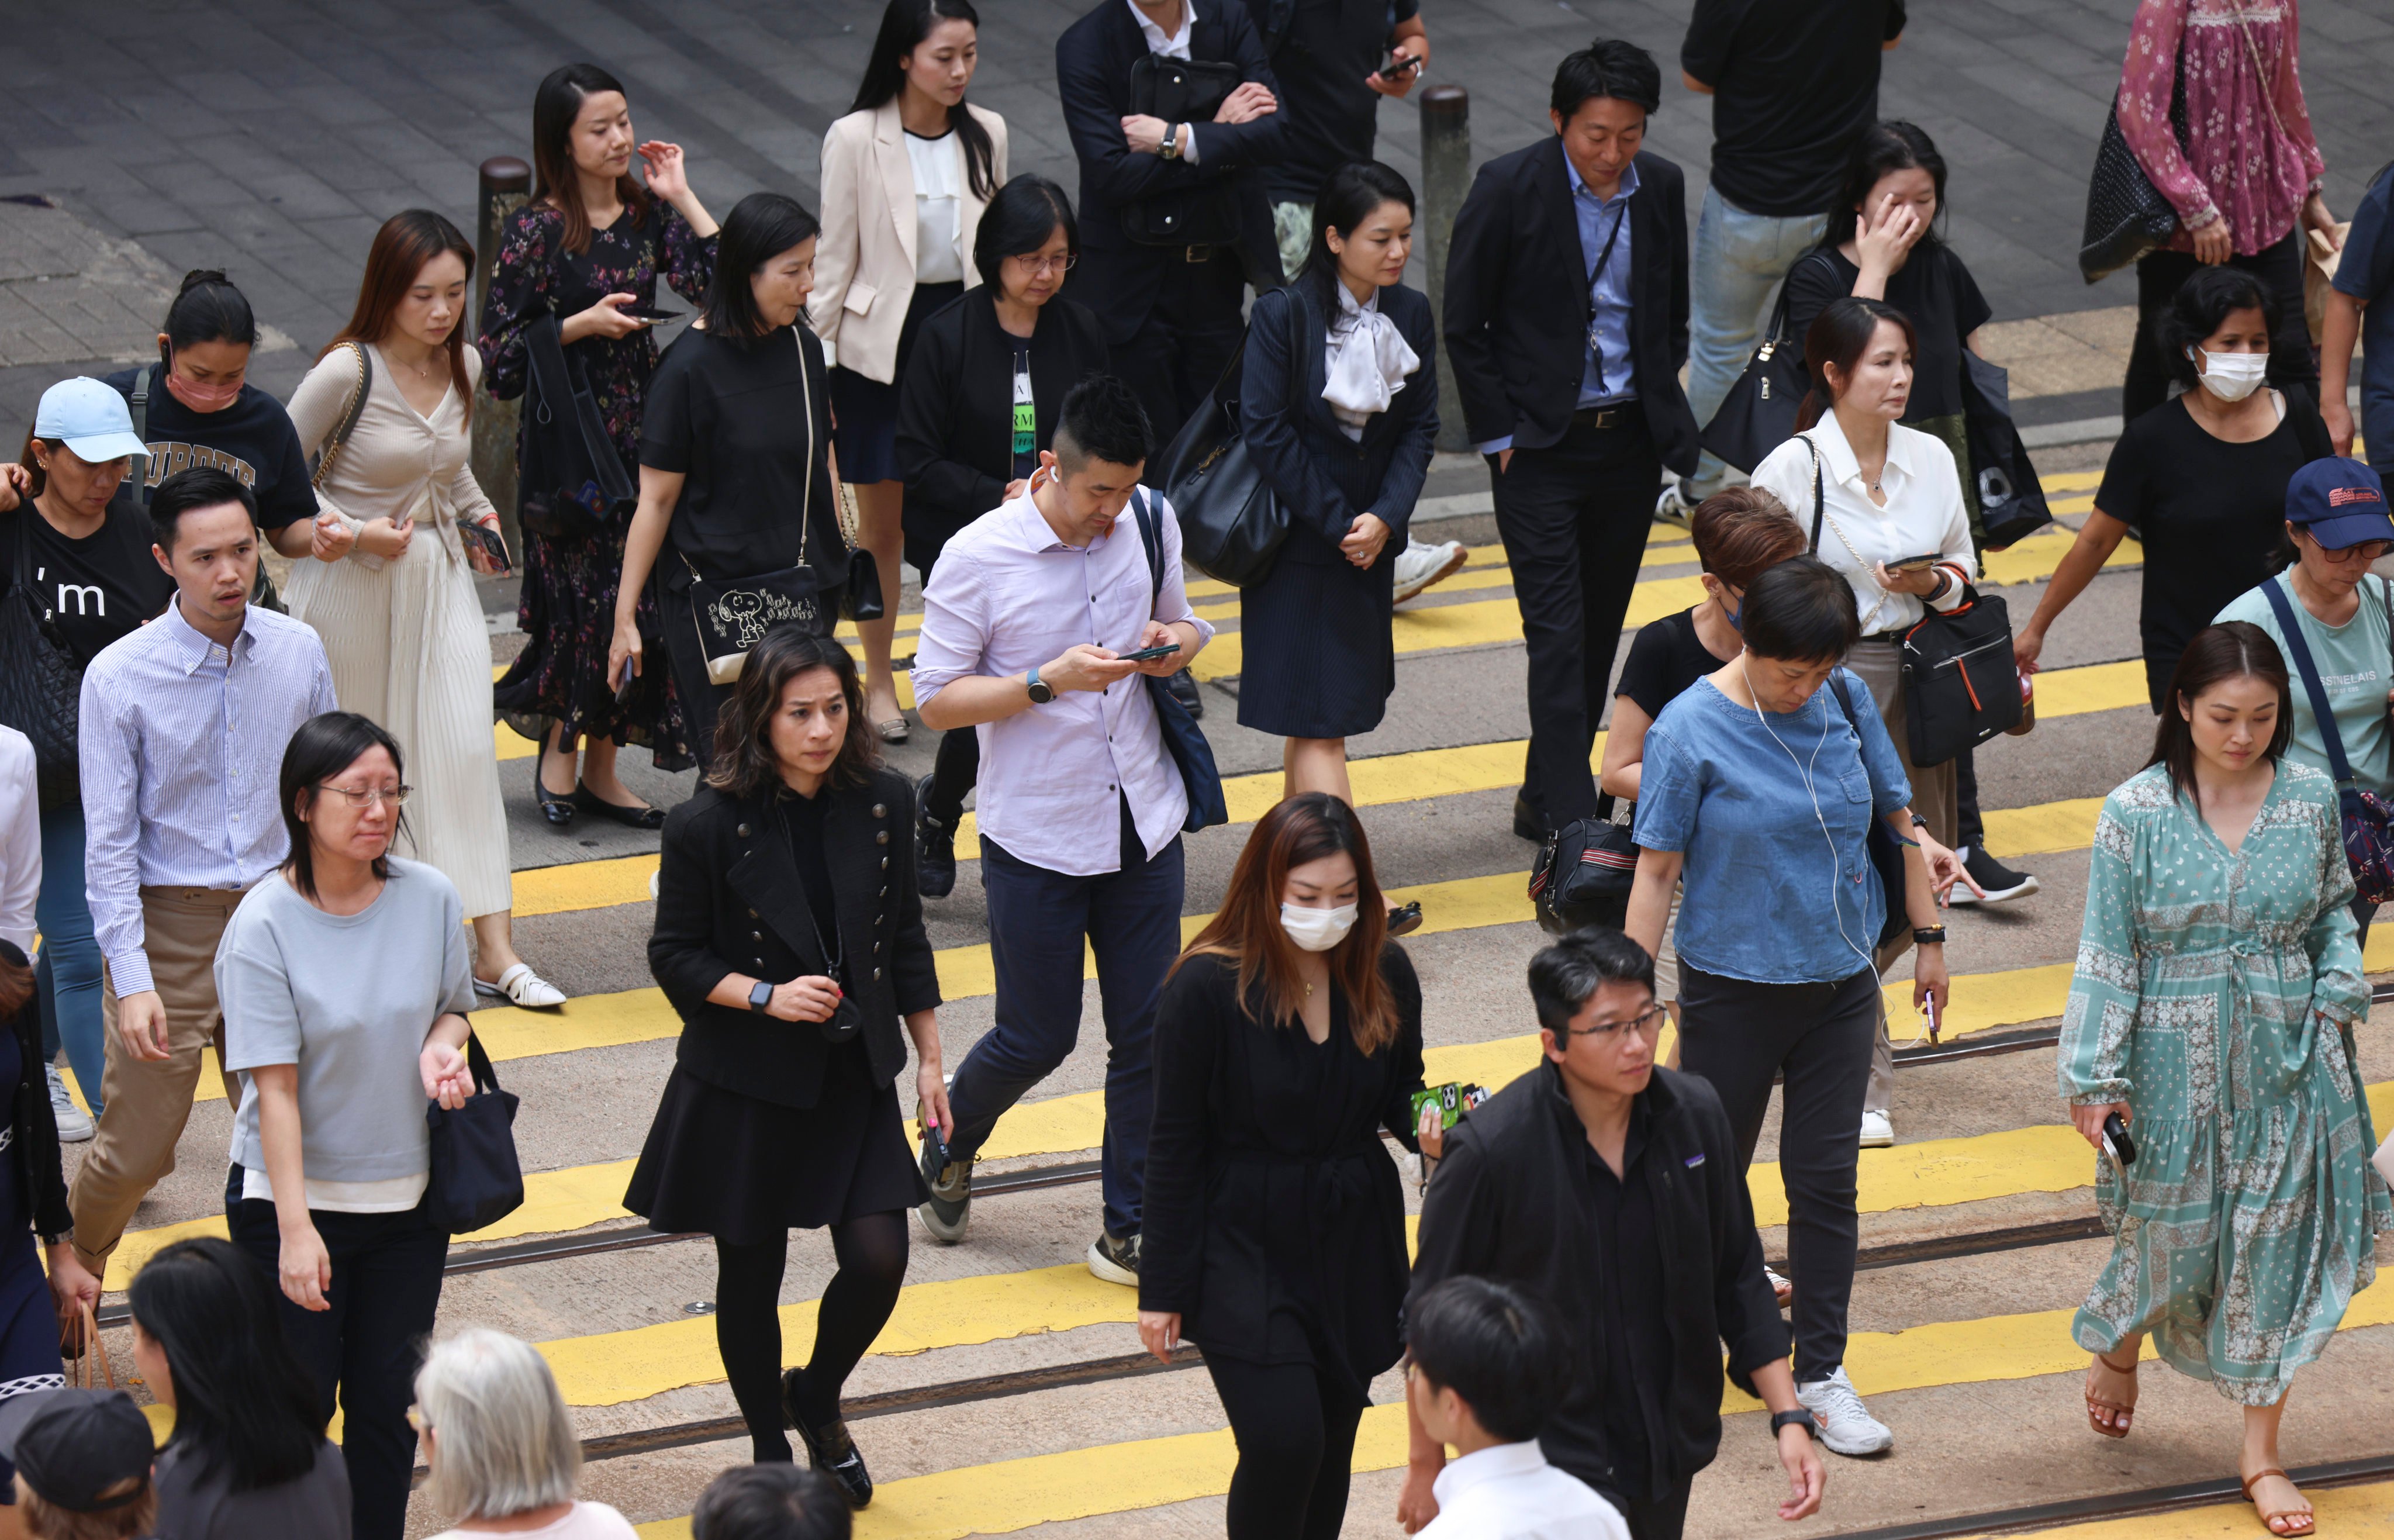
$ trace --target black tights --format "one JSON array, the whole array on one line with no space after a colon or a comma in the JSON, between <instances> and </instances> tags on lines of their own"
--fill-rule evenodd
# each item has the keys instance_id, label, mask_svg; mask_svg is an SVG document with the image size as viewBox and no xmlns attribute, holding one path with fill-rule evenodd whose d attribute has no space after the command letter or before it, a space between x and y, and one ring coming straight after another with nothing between
<instances>
[{"instance_id":1,"label":"black tights","mask_svg":"<svg viewBox=\"0 0 2394 1540\"><path fill-rule=\"evenodd\" d=\"M1229 1540L1337 1540L1347 1507L1353 1449L1363 1405L1309 1364L1261 1365L1217 1356L1204 1360L1230 1420L1240 1454L1228 1494L1227 1525Z\"/></svg>"},{"instance_id":2,"label":"black tights","mask_svg":"<svg viewBox=\"0 0 2394 1540\"><path fill-rule=\"evenodd\" d=\"M819 1304L813 1352L795 1388L796 1410L809 1427L820 1428L838 1417L840 1387L891 1315L907 1267L908 1233L902 1211L873 1214L829 1227L838 1266ZM777 1305L786 1260L787 1237L782 1235L766 1242L740 1245L717 1237L718 1266L716 1326L719 1350L734 1397L748 1426L756 1462L789 1462L792 1458L782 1402L782 1339Z\"/></svg>"}]
</instances>

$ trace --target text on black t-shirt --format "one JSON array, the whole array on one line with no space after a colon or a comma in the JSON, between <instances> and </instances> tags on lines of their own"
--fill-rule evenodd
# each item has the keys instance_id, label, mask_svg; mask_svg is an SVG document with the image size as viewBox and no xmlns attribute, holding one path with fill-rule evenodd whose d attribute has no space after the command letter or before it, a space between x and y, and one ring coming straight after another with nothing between
<instances>
[{"instance_id":1,"label":"text on black t-shirt","mask_svg":"<svg viewBox=\"0 0 2394 1540\"><path fill-rule=\"evenodd\" d=\"M318 505L295 428L283 405L267 392L245 383L233 402L218 412L202 414L188 408L165 388L163 368L152 365L144 427L150 455L138 484L130 475L119 495L143 504L166 477L197 466L224 469L251 490L257 503L257 524L274 531L316 514ZM125 370L107 375L104 381L130 401L138 370Z\"/></svg>"},{"instance_id":2,"label":"text on black t-shirt","mask_svg":"<svg viewBox=\"0 0 2394 1540\"><path fill-rule=\"evenodd\" d=\"M104 648L161 613L175 586L154 558L149 517L121 497L112 504L101 528L84 539L71 539L58 532L29 501L0 518L0 585L15 581L20 536L27 545L31 569L26 577L38 615L52 622L59 638L80 663L86 664Z\"/></svg>"}]
</instances>

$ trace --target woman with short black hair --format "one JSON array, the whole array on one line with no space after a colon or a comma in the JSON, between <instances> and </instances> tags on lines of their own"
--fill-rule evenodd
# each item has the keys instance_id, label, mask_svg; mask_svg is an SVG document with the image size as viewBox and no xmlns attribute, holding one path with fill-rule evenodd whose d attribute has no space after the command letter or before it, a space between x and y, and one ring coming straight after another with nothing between
<instances>
[{"instance_id":1,"label":"woman with short black hair","mask_svg":"<svg viewBox=\"0 0 2394 1540\"><path fill-rule=\"evenodd\" d=\"M339 1451L324 1437L326 1420L309 1379L284 1340L273 1286L253 1259L227 1240L201 1236L174 1243L154 1254L135 1277L130 1289L134 1362L153 1399L173 1413L172 1429L155 1468L161 1533L179 1540L240 1540L265 1533L295 1540L343 1540L350 1532L352 1496L348 1471Z\"/></svg>"},{"instance_id":2,"label":"woman with short black hair","mask_svg":"<svg viewBox=\"0 0 2394 1540\"><path fill-rule=\"evenodd\" d=\"M699 584L740 586L749 612L763 615L756 596L770 587L788 612L786 621L828 635L835 623L848 564L832 483L830 402L822 346L801 321L813 283L820 226L812 214L787 196L759 191L742 199L724 222L703 316L668 349L651 380L641 434L639 502L625 541L607 677L619 685L650 667L639 609L653 577L662 641L693 754L704 767L713 763L717 713L739 675L740 644L757 627L700 630ZM894 593L895 568L881 575Z\"/></svg>"},{"instance_id":3,"label":"woman with short black hair","mask_svg":"<svg viewBox=\"0 0 2394 1540\"><path fill-rule=\"evenodd\" d=\"M973 251L981 283L927 318L915 334L899 400L896 456L907 490L904 554L927 586L946 541L970 522L1020 494L1051 441L1064 394L1083 379L1108 372L1109 354L1100 322L1085 306L1058 296L1079 256L1078 226L1064 191L1048 178L1025 173L1001 187L980 218ZM977 731L967 728L941 734L935 773L916 783L923 891L927 897L946 898L954 883L954 833L980 764Z\"/></svg>"},{"instance_id":4,"label":"woman with short black hair","mask_svg":"<svg viewBox=\"0 0 2394 1540\"><path fill-rule=\"evenodd\" d=\"M1857 1244L1856 1139L1882 1013L1874 949L1888 903L1902 903L1919 944L1913 991L1915 1007L1945 1007L1948 986L1935 888L1956 870L1953 855L1917 825L1902 764L1861 679L1842 662L1861 633L1849 575L1810 556L1769 567L1748 586L1740 612L1742 653L1669 703L1647 731L1635 838L1641 849L1624 930L1651 954L1658 952L1675 880L1686 884L1677 920L1681 1069L1709 1080L1721 1097L1744 1165L1750 1165L1777 1076L1784 1079L1780 1161L1788 1194L1798 1395L1821 1422L1823 1442L1841 1454L1874 1454L1891 1445L1892 1434L1866 1412L1842 1367ZM1874 822L1903 846L1903 891L1884 892L1868 848Z\"/></svg>"},{"instance_id":5,"label":"woman with short black hair","mask_svg":"<svg viewBox=\"0 0 2394 1540\"><path fill-rule=\"evenodd\" d=\"M757 1462L789 1461L788 1425L856 1507L869 1503L874 1484L840 1415L840 1386L888 1319L907 1269L907 1209L927 1200L901 1124L896 1080L914 1041L918 1104L936 1127L951 1127L937 1022L938 983L914 884L910 785L880 764L855 665L841 642L789 625L770 630L751 652L721 714L712 766L700 790L667 818L650 966L684 1024L675 1062L624 1203L661 1231L707 1232L717 1246L717 1338ZM809 1362L783 1374L778 1302L791 1229L828 1228L839 1268L822 1296Z\"/></svg>"},{"instance_id":6,"label":"woman with short black hair","mask_svg":"<svg viewBox=\"0 0 2394 1540\"><path fill-rule=\"evenodd\" d=\"M2015 656L2025 670L2036 669L2049 628L2100 572L2133 528L2144 546L2139 626L2151 706L2161 715L2181 651L2228 604L2274 573L2283 548L2287 483L2300 466L2332 454L2333 445L2312 399L2301 387L2269 388L2265 383L2280 313L2277 295L2258 276L2237 267L2209 267L2188 279L2158 320L2159 351L2183 392L2130 422L2113 446L2091 510L2030 618L2014 638Z\"/></svg>"}]
</instances>

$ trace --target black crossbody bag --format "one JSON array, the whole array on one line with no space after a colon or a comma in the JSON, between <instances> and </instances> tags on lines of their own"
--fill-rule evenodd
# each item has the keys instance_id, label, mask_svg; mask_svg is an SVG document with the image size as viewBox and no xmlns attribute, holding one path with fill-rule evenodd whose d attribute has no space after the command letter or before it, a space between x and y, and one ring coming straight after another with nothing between
<instances>
[{"instance_id":1,"label":"black crossbody bag","mask_svg":"<svg viewBox=\"0 0 2394 1540\"><path fill-rule=\"evenodd\" d=\"M1773 450L1795 435L1800 404L1810 385L1801 353L1801 339L1789 335L1787 285L1783 280L1764 337L1700 437L1701 447L1749 475ZM1817 249L1802 260L1828 261Z\"/></svg>"}]
</instances>

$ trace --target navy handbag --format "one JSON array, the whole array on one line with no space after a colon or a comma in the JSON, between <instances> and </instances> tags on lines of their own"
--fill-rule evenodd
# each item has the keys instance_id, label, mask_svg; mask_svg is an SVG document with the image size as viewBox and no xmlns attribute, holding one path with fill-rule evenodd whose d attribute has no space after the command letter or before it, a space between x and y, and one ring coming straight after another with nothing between
<instances>
[{"instance_id":1,"label":"navy handbag","mask_svg":"<svg viewBox=\"0 0 2394 1540\"><path fill-rule=\"evenodd\" d=\"M520 1099L500 1088L491 1063L477 1036L469 1033L465 1050L476 1090L461 1108L451 1110L431 1102L427 1111L430 1142L427 1208L435 1227L454 1236L485 1229L516 1210L525 1202L525 1186L511 1128Z\"/></svg>"},{"instance_id":2,"label":"navy handbag","mask_svg":"<svg viewBox=\"0 0 2394 1540\"><path fill-rule=\"evenodd\" d=\"M1144 678L1164 745L1182 777L1189 809L1182 831L1190 833L1230 822L1222 783L1209 744L1190 710L1170 691L1167 679L1151 675ZM1143 486L1134 491L1132 507L1151 572L1151 606L1160 597L1163 558L1151 495Z\"/></svg>"}]
</instances>

